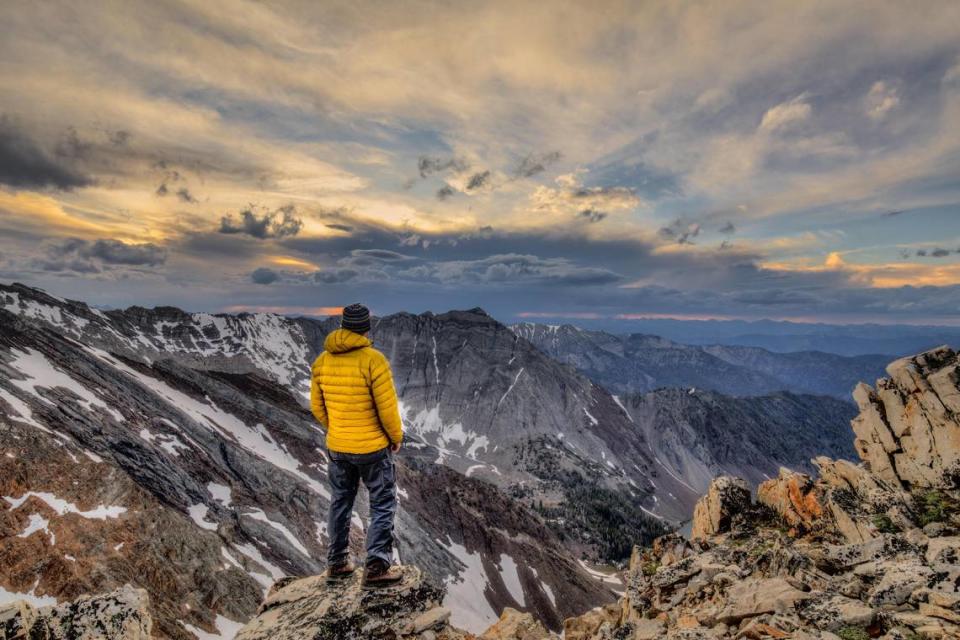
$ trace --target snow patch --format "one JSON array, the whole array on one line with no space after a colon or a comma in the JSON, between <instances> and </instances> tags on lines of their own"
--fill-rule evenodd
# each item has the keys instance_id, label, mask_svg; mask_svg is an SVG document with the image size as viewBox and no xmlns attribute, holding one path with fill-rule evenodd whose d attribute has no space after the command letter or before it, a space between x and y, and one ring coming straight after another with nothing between
<instances>
[{"instance_id":1,"label":"snow patch","mask_svg":"<svg viewBox=\"0 0 960 640\"><path fill-rule=\"evenodd\" d=\"M47 492L28 492L19 498L3 497L11 506L11 510L19 508L32 496L37 498L44 502L60 516L72 513L88 519L95 519L104 520L108 518L116 518L127 511L126 507L101 505L92 510L86 511L80 510L76 505Z\"/></svg>"},{"instance_id":2,"label":"snow patch","mask_svg":"<svg viewBox=\"0 0 960 640\"><path fill-rule=\"evenodd\" d=\"M524 593L520 579L517 564L511 556L503 554L500 557L501 577L507 589L516 602L522 607L526 606Z\"/></svg>"},{"instance_id":3,"label":"snow patch","mask_svg":"<svg viewBox=\"0 0 960 640\"><path fill-rule=\"evenodd\" d=\"M207 520L205 520L209 510L208 506L202 503L198 503L188 508L188 513L191 518L200 528L212 531L217 531L218 525Z\"/></svg>"}]
</instances>

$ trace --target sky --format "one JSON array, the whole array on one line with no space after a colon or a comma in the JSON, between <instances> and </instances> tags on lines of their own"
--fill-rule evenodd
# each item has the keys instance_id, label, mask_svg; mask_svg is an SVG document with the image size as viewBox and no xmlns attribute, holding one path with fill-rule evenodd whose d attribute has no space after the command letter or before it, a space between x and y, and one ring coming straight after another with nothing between
<instances>
[{"instance_id":1,"label":"sky","mask_svg":"<svg viewBox=\"0 0 960 640\"><path fill-rule=\"evenodd\" d=\"M170 304L197 311L254 311L322 315L359 300L378 313L481 307L504 321L639 317L773 319L804 321L960 324L960 2L745 2L252 2L124 1L8 3L0 31L0 282L16 281L105 307Z\"/></svg>"}]
</instances>

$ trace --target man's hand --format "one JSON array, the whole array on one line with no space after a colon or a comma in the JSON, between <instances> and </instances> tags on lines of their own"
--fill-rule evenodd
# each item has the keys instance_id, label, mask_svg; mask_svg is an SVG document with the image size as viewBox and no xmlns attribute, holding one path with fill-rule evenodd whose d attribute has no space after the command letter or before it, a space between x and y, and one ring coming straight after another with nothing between
<instances>
[{"instance_id":1,"label":"man's hand","mask_svg":"<svg viewBox=\"0 0 960 640\"><path fill-rule=\"evenodd\" d=\"M391 443L389 447L390 451L394 453L400 452L399 451L401 447L401 443Z\"/></svg>"}]
</instances>

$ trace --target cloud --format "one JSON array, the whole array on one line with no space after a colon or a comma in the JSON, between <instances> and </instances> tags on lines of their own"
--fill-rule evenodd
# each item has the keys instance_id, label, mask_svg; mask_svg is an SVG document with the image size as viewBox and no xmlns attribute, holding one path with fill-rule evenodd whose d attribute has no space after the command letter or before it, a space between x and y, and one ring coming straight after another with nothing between
<instances>
[{"instance_id":1,"label":"cloud","mask_svg":"<svg viewBox=\"0 0 960 640\"><path fill-rule=\"evenodd\" d=\"M265 285L271 284L279 280L279 274L275 271L269 268L262 267L255 270L250 274L251 281L256 284Z\"/></svg>"},{"instance_id":2,"label":"cloud","mask_svg":"<svg viewBox=\"0 0 960 640\"><path fill-rule=\"evenodd\" d=\"M877 81L871 87L864 100L864 105L867 116L875 121L883 120L889 113L898 107L900 103L900 100L897 89L883 81Z\"/></svg>"},{"instance_id":3,"label":"cloud","mask_svg":"<svg viewBox=\"0 0 960 640\"><path fill-rule=\"evenodd\" d=\"M225 234L245 234L259 239L280 238L295 236L299 233L303 226L302 220L296 216L296 208L292 205L286 205L272 211L268 211L258 216L255 212L253 206L241 211L239 221L231 214L222 217L219 232Z\"/></svg>"},{"instance_id":4,"label":"cloud","mask_svg":"<svg viewBox=\"0 0 960 640\"><path fill-rule=\"evenodd\" d=\"M734 234L737 231L735 226L732 222L728 221L722 225L719 229L719 233L730 235Z\"/></svg>"},{"instance_id":5,"label":"cloud","mask_svg":"<svg viewBox=\"0 0 960 640\"><path fill-rule=\"evenodd\" d=\"M16 127L12 120L5 115L0 117L0 183L16 188L33 189L53 188L68 191L78 187L84 187L93 184L93 179L72 168L59 159L46 154L37 144Z\"/></svg>"},{"instance_id":6,"label":"cloud","mask_svg":"<svg viewBox=\"0 0 960 640\"><path fill-rule=\"evenodd\" d=\"M608 213L589 208L581 210L578 214L579 217L585 219L590 223L596 223L601 221L607 217Z\"/></svg>"},{"instance_id":7,"label":"cloud","mask_svg":"<svg viewBox=\"0 0 960 640\"><path fill-rule=\"evenodd\" d=\"M316 281L328 284L337 284L347 282L356 279L361 275L359 270L347 268L334 268L334 269L318 271L313 276Z\"/></svg>"},{"instance_id":8,"label":"cloud","mask_svg":"<svg viewBox=\"0 0 960 640\"><path fill-rule=\"evenodd\" d=\"M176 194L179 200L183 202L188 203L194 204L198 202L196 199L186 187L182 187L177 190Z\"/></svg>"},{"instance_id":9,"label":"cloud","mask_svg":"<svg viewBox=\"0 0 960 640\"><path fill-rule=\"evenodd\" d=\"M499 254L476 260L459 260L434 262L399 271L396 277L417 280L434 280L444 284L459 284L468 283L481 284L563 286L597 286L621 281L624 277L608 269L580 266L565 258L541 258L535 255L513 254Z\"/></svg>"},{"instance_id":10,"label":"cloud","mask_svg":"<svg viewBox=\"0 0 960 640\"><path fill-rule=\"evenodd\" d=\"M659 233L660 237L665 239L672 240L681 245L686 244L693 244L693 238L697 237L701 231L701 227L700 223L688 221L683 219L676 219L670 225L660 228Z\"/></svg>"},{"instance_id":11,"label":"cloud","mask_svg":"<svg viewBox=\"0 0 960 640\"><path fill-rule=\"evenodd\" d=\"M468 191L479 189L488 183L492 173L488 170L486 170L481 172L475 173L468 179L465 189Z\"/></svg>"},{"instance_id":12,"label":"cloud","mask_svg":"<svg viewBox=\"0 0 960 640\"><path fill-rule=\"evenodd\" d=\"M442 201L447 199L453 196L456 192L450 185L444 184L436 193L436 197Z\"/></svg>"},{"instance_id":13,"label":"cloud","mask_svg":"<svg viewBox=\"0 0 960 640\"><path fill-rule=\"evenodd\" d=\"M543 153L530 153L521 160L515 168L513 172L514 177L525 178L532 177L545 171L548 167L561 159L563 155L558 151L552 151Z\"/></svg>"},{"instance_id":14,"label":"cloud","mask_svg":"<svg viewBox=\"0 0 960 640\"><path fill-rule=\"evenodd\" d=\"M801 122L808 120L812 113L812 107L806 100L806 95L802 94L789 101L776 105L765 112L758 129L764 132L773 132L786 130Z\"/></svg>"},{"instance_id":15,"label":"cloud","mask_svg":"<svg viewBox=\"0 0 960 640\"><path fill-rule=\"evenodd\" d=\"M416 259L412 257L395 251L383 249L356 249L350 252L352 259L359 260L396 263L397 262L406 262Z\"/></svg>"},{"instance_id":16,"label":"cloud","mask_svg":"<svg viewBox=\"0 0 960 640\"><path fill-rule=\"evenodd\" d=\"M417 166L420 177L423 178L450 170L457 172L465 171L469 168L469 164L463 159L453 157L449 158L442 158L425 156L421 156L418 160Z\"/></svg>"},{"instance_id":17,"label":"cloud","mask_svg":"<svg viewBox=\"0 0 960 640\"><path fill-rule=\"evenodd\" d=\"M100 239L93 242L77 238L72 238L57 244L48 245L46 249L47 258L36 263L43 269L49 271L73 271L85 273L97 273L101 270L97 263L101 265L144 267L161 265L166 262L168 255L167 250L153 243L131 244L116 239Z\"/></svg>"},{"instance_id":18,"label":"cloud","mask_svg":"<svg viewBox=\"0 0 960 640\"><path fill-rule=\"evenodd\" d=\"M588 209L607 212L634 209L643 203L632 188L617 185L603 186L585 186L581 184L577 175L568 174L557 178L558 187L538 186L530 196L532 208L559 214L576 213Z\"/></svg>"}]
</instances>

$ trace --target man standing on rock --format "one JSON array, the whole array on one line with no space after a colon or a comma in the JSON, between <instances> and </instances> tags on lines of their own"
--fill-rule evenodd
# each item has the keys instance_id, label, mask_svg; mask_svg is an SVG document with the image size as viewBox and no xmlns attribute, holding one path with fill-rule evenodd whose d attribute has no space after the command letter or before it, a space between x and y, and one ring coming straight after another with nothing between
<instances>
[{"instance_id":1,"label":"man standing on rock","mask_svg":"<svg viewBox=\"0 0 960 640\"><path fill-rule=\"evenodd\" d=\"M396 584L403 577L399 567L392 567L394 518L397 504L393 455L399 451L404 435L390 366L385 356L373 348L368 335L371 328L369 309L360 304L353 304L343 309L340 329L331 332L325 339L324 350L312 365L311 406L313 414L325 429L329 461L328 474L332 494L328 522L328 581L341 580L352 575L355 568L349 557L348 541L355 498L361 479L369 492L370 522L367 534L367 555L363 583L367 588Z\"/></svg>"}]
</instances>

